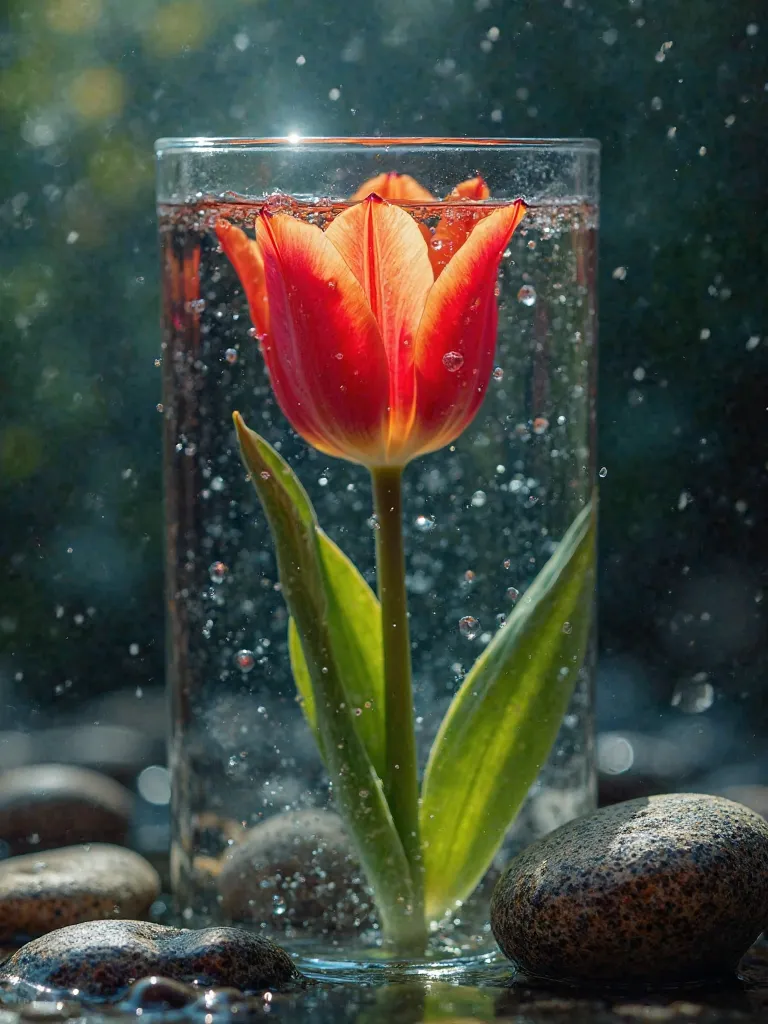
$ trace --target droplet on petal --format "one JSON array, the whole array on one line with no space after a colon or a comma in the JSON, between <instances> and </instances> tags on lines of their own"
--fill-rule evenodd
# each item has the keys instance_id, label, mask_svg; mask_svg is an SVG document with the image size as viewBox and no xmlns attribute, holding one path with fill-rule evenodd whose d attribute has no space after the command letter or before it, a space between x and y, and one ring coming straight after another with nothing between
<instances>
[{"instance_id":1,"label":"droplet on petal","mask_svg":"<svg viewBox=\"0 0 768 1024\"><path fill-rule=\"evenodd\" d=\"M260 472L260 477L262 480L266 480L270 479L270 474L268 471L264 470Z\"/></svg>"},{"instance_id":2,"label":"droplet on petal","mask_svg":"<svg viewBox=\"0 0 768 1024\"><path fill-rule=\"evenodd\" d=\"M453 373L460 369L464 362L464 358L462 354L456 351L449 351L442 357L442 362L447 371Z\"/></svg>"}]
</instances>

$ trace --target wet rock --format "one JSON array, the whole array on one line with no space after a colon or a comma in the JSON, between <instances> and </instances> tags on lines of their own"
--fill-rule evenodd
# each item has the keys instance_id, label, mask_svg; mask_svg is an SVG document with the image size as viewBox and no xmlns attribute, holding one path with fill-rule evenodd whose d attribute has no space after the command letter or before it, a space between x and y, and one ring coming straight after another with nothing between
<instances>
[{"instance_id":1,"label":"wet rock","mask_svg":"<svg viewBox=\"0 0 768 1024\"><path fill-rule=\"evenodd\" d=\"M40 764L3 772L0 776L0 840L13 855L87 842L124 843L130 825L134 802L132 794L120 784L101 774L87 769L58 764Z\"/></svg>"},{"instance_id":2,"label":"wet rock","mask_svg":"<svg viewBox=\"0 0 768 1024\"><path fill-rule=\"evenodd\" d=\"M93 844L63 848L44 853L14 857L0 863L0 940L40 935L51 930L79 922L118 917L136 917L144 915L159 893L159 877L150 864L135 852L115 846Z\"/></svg>"},{"instance_id":3,"label":"wet rock","mask_svg":"<svg viewBox=\"0 0 768 1024\"><path fill-rule=\"evenodd\" d=\"M231 920L264 922L273 928L290 928L318 933L354 931L370 923L372 905L356 855L339 816L323 810L304 810L275 815L249 831L224 862L217 881L223 911Z\"/></svg>"},{"instance_id":4,"label":"wet rock","mask_svg":"<svg viewBox=\"0 0 768 1024\"><path fill-rule=\"evenodd\" d=\"M496 886L490 906L493 933L504 953L524 970L536 976L575 983L697 980L729 973L768 923L768 823L746 807L718 797L680 794L628 801L566 824L515 857Z\"/></svg>"},{"instance_id":5,"label":"wet rock","mask_svg":"<svg viewBox=\"0 0 768 1024\"><path fill-rule=\"evenodd\" d=\"M285 951L264 937L234 928L218 927L199 930L189 930L136 921L101 921L61 928L25 945L0 968L0 984L13 985L22 996L39 986L59 990L78 990L85 998L114 996L142 978L160 977L171 982L196 983L203 986L223 986L249 991L282 986L300 979L292 959ZM169 1002L183 998L183 991L176 986L165 993ZM148 994L141 988L140 993L144 998Z\"/></svg>"}]
</instances>

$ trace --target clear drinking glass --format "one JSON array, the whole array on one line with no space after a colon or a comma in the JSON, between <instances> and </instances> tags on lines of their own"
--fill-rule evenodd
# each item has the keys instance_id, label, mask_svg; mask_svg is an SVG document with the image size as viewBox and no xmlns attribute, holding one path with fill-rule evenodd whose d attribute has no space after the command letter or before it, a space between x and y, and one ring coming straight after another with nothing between
<instances>
[{"instance_id":1,"label":"clear drinking glass","mask_svg":"<svg viewBox=\"0 0 768 1024\"><path fill-rule=\"evenodd\" d=\"M159 217L163 280L163 353L169 688L173 706L170 760L173 783L172 876L178 910L186 922L243 922L312 957L358 959L386 953L379 913L347 829L335 813L333 788L297 693L288 652L286 607L267 518L241 462L231 416L235 409L287 460L308 493L321 525L375 588L373 498L363 467L322 453L294 433L275 399L241 282L216 238L215 225L222 218L250 233L262 208L326 228L364 182L388 172L410 175L436 199L392 199L414 218L432 245L443 201L459 183L482 176L491 195L467 200L462 208L478 219L521 196L529 208L501 257L497 288L498 338L493 370L480 411L454 442L406 466L402 495L417 757L420 774L449 704L472 665L528 591L590 499L594 488L595 298L599 146L592 140L354 139L190 139L161 139L157 144ZM573 690L556 741L475 891L428 924L429 947L418 952L433 957L470 955L492 948L487 909L491 886L511 854L534 839L595 805L592 711L593 638L589 587L562 632L584 631L586 653L572 669ZM556 664L542 685L555 689L572 668ZM499 715L499 727L520 710L517 704ZM527 660L538 658L536 631Z\"/></svg>"}]
</instances>

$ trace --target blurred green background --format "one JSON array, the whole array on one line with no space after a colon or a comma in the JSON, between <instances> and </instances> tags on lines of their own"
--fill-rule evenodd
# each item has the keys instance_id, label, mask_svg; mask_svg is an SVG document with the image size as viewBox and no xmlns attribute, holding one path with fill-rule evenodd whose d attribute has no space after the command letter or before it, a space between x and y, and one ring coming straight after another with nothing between
<instances>
[{"instance_id":1,"label":"blurred green background","mask_svg":"<svg viewBox=\"0 0 768 1024\"><path fill-rule=\"evenodd\" d=\"M326 0L6 0L0 39L0 299L0 687L6 730L26 731L69 715L94 720L93 699L114 689L137 694L163 683L163 641L158 273L153 202L153 139L168 135L367 134L597 136L604 145L601 262L600 464L608 470L602 483L600 724L603 773L609 783L626 774L715 787L768 780L765 629L768 353L765 216L768 67L762 5L744 0L370 0L365 5Z\"/></svg>"}]
</instances>

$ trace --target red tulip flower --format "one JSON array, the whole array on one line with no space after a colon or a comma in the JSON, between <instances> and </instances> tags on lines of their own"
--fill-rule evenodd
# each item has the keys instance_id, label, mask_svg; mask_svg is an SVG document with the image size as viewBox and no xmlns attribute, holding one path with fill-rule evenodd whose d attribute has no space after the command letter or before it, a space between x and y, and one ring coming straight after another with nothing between
<instances>
[{"instance_id":1,"label":"red tulip flower","mask_svg":"<svg viewBox=\"0 0 768 1024\"><path fill-rule=\"evenodd\" d=\"M429 242L411 214L374 193L340 213L324 231L289 215L264 209L257 218L255 241L227 221L218 221L217 236L242 281L278 404L296 431L320 451L374 468L403 466L413 458L448 445L470 424L482 401L493 366L497 326L496 277L501 256L526 209L522 200L467 216L465 194L459 190L445 202L442 220ZM383 176L379 188L400 200L435 202L412 178ZM479 178L458 188L481 193L485 187ZM463 202L451 219L452 197Z\"/></svg>"}]
</instances>

